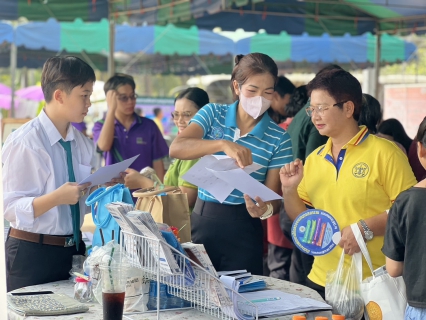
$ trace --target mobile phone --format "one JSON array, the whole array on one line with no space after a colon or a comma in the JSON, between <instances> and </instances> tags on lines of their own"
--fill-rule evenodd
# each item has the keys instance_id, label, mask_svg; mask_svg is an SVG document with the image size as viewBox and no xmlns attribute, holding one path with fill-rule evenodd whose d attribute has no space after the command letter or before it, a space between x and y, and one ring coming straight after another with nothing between
<instances>
[{"instance_id":1,"label":"mobile phone","mask_svg":"<svg viewBox=\"0 0 426 320\"><path fill-rule=\"evenodd\" d=\"M49 294L53 294L53 292L51 291L39 291L37 292L22 292L10 293L14 296L18 296L33 295L38 295Z\"/></svg>"}]
</instances>

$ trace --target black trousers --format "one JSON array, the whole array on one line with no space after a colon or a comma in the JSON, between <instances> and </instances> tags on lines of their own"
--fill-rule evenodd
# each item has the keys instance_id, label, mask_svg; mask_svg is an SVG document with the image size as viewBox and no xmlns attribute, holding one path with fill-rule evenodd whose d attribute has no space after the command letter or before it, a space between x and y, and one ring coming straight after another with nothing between
<instances>
[{"instance_id":1,"label":"black trousers","mask_svg":"<svg viewBox=\"0 0 426 320\"><path fill-rule=\"evenodd\" d=\"M72 255L85 255L86 247L83 241L80 242L78 252L76 246L68 247L64 247L35 243L9 237L8 235L5 246L6 260L7 292L11 291L22 287L69 279L70 277L69 271L72 269Z\"/></svg>"},{"instance_id":2,"label":"black trousers","mask_svg":"<svg viewBox=\"0 0 426 320\"><path fill-rule=\"evenodd\" d=\"M293 249L277 246L270 243L268 245L268 267L270 272L268 276L275 278L288 281L290 278L290 269L292 253Z\"/></svg>"},{"instance_id":3,"label":"black trousers","mask_svg":"<svg viewBox=\"0 0 426 320\"><path fill-rule=\"evenodd\" d=\"M210 202L206 202L198 198L191 216L191 223L192 241L195 243L203 244L213 264L217 271L228 271L245 269L255 275L263 275L263 229L260 219L251 217L246 208L245 204L237 205L227 205Z\"/></svg>"}]
</instances>

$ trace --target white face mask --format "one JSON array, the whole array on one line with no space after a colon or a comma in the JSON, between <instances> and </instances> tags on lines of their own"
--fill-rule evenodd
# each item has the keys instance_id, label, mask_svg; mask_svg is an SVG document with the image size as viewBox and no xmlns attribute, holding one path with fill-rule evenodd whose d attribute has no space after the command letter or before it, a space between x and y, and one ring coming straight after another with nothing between
<instances>
[{"instance_id":1,"label":"white face mask","mask_svg":"<svg viewBox=\"0 0 426 320\"><path fill-rule=\"evenodd\" d=\"M244 96L241 91L240 98L240 102L242 107L249 115L255 119L256 119L260 116L270 107L271 103L271 101L267 99L262 96L248 97Z\"/></svg>"}]
</instances>

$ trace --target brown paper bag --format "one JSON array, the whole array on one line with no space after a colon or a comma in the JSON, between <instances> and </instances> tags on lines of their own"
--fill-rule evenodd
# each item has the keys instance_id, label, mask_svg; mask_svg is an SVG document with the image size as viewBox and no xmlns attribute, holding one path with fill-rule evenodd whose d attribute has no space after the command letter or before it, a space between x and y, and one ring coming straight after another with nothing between
<instances>
[{"instance_id":1,"label":"brown paper bag","mask_svg":"<svg viewBox=\"0 0 426 320\"><path fill-rule=\"evenodd\" d=\"M179 187L168 187L162 190L146 189L141 189L133 192L133 196L138 198L135 207L138 210L150 212L154 220L160 223L164 223L170 226L173 226L180 230L179 235L181 243L190 242L191 240L190 212L186 193L182 193ZM158 194L165 193L168 195L159 196Z\"/></svg>"}]
</instances>

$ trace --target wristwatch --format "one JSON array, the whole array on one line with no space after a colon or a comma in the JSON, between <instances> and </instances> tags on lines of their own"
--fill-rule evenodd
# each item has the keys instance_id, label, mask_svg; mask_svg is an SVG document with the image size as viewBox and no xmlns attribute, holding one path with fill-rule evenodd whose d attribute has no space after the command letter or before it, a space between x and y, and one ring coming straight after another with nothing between
<instances>
[{"instance_id":1,"label":"wristwatch","mask_svg":"<svg viewBox=\"0 0 426 320\"><path fill-rule=\"evenodd\" d=\"M367 240L365 241L369 241L373 239L374 235L372 231L367 225L365 221L361 219L359 222L360 223L362 228L364 232L364 238Z\"/></svg>"}]
</instances>

